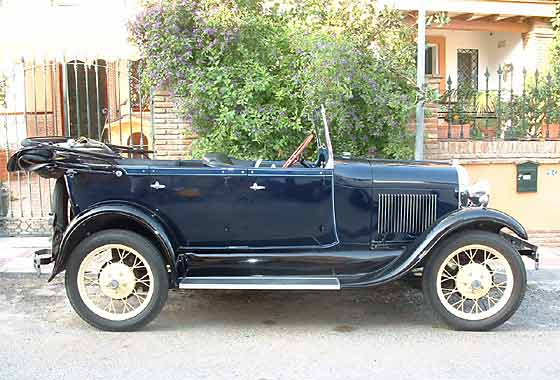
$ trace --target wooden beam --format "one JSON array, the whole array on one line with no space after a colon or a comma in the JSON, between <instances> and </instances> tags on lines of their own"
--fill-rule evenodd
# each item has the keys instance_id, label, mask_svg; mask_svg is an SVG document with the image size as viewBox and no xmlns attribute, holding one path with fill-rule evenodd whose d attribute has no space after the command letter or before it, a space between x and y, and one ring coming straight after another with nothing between
<instances>
[{"instance_id":1,"label":"wooden beam","mask_svg":"<svg viewBox=\"0 0 560 380\"><path fill-rule=\"evenodd\" d=\"M475 19L477 21L486 21L495 22L499 16L498 14L492 14L488 15L484 15Z\"/></svg>"},{"instance_id":2,"label":"wooden beam","mask_svg":"<svg viewBox=\"0 0 560 380\"><path fill-rule=\"evenodd\" d=\"M517 16L505 15L503 16L499 16L496 20L496 21L501 22L512 22L523 23L527 18L523 16Z\"/></svg>"},{"instance_id":3,"label":"wooden beam","mask_svg":"<svg viewBox=\"0 0 560 380\"><path fill-rule=\"evenodd\" d=\"M462 21L481 21L485 20L490 21L495 21L496 17L500 16L497 14L475 14L471 13L469 14L465 14L464 13L465 17L460 19ZM455 17L452 18L455 19ZM470 16L465 16L468 15Z\"/></svg>"},{"instance_id":4,"label":"wooden beam","mask_svg":"<svg viewBox=\"0 0 560 380\"><path fill-rule=\"evenodd\" d=\"M451 17L451 19L456 20L462 20L464 21L470 19L473 15L473 13L463 13Z\"/></svg>"},{"instance_id":5,"label":"wooden beam","mask_svg":"<svg viewBox=\"0 0 560 380\"><path fill-rule=\"evenodd\" d=\"M439 12L444 11L456 14L470 13L485 14L496 14L517 15L531 17L554 17L556 4L554 1L531 0L515 1L517 0L488 0L484 1L478 0L456 0L452 1L432 0L422 0L428 12ZM418 8L419 0L379 0L380 3L390 5L397 9L406 10L413 10Z\"/></svg>"},{"instance_id":6,"label":"wooden beam","mask_svg":"<svg viewBox=\"0 0 560 380\"><path fill-rule=\"evenodd\" d=\"M450 23L442 25L436 25L430 26L430 29L458 30L473 31L503 32L527 33L530 29L530 25L526 23L512 22L508 22L504 21L500 22L495 22L483 20L481 21L478 20L472 21L452 20Z\"/></svg>"}]
</instances>

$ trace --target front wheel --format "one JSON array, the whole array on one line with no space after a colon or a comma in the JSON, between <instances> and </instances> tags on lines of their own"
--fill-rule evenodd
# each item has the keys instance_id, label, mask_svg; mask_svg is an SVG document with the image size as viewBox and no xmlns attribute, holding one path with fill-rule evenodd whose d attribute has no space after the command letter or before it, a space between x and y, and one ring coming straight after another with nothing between
<instances>
[{"instance_id":1,"label":"front wheel","mask_svg":"<svg viewBox=\"0 0 560 380\"><path fill-rule=\"evenodd\" d=\"M168 279L164 263L160 254L156 247L143 237L133 232L122 230L105 230L92 235L80 243L69 256L65 278L66 292L72 306L81 318L96 328L111 331L126 331L138 329L149 322L158 315L165 303L168 291Z\"/></svg>"},{"instance_id":2,"label":"front wheel","mask_svg":"<svg viewBox=\"0 0 560 380\"><path fill-rule=\"evenodd\" d=\"M478 331L485 331L493 329L508 320L518 308L524 296L526 285L526 272L520 255L507 241L497 234L480 231L472 231L457 236L444 243L427 261L423 273L423 287L425 296L434 309L448 325L457 330Z\"/></svg>"}]
</instances>

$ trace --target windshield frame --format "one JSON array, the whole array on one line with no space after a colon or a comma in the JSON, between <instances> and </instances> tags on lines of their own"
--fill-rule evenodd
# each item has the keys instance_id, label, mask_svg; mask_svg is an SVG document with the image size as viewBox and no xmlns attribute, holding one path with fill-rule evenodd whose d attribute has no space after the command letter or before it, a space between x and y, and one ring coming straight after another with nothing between
<instances>
[{"instance_id":1,"label":"windshield frame","mask_svg":"<svg viewBox=\"0 0 560 380\"><path fill-rule=\"evenodd\" d=\"M325 106L321 103L321 113L324 130L324 134L325 142L328 153L328 159L325 165L324 169L334 169L334 154L331 140L329 127L327 122Z\"/></svg>"}]
</instances>

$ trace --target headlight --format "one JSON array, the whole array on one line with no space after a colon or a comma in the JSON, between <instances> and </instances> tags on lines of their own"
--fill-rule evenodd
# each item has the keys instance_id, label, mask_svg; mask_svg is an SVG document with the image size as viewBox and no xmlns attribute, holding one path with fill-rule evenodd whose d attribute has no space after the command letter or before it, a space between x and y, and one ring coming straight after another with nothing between
<instances>
[{"instance_id":1,"label":"headlight","mask_svg":"<svg viewBox=\"0 0 560 380\"><path fill-rule=\"evenodd\" d=\"M485 181L479 181L469 187L467 191L468 198L468 202L467 206L475 207L479 207L486 208L489 202L490 192L490 185Z\"/></svg>"},{"instance_id":2,"label":"headlight","mask_svg":"<svg viewBox=\"0 0 560 380\"><path fill-rule=\"evenodd\" d=\"M457 171L458 179L459 205L469 207L487 207L490 195L490 187L487 181L479 181L472 185L469 185L469 176L467 170L462 166L458 164L458 161L454 160L453 165Z\"/></svg>"}]
</instances>

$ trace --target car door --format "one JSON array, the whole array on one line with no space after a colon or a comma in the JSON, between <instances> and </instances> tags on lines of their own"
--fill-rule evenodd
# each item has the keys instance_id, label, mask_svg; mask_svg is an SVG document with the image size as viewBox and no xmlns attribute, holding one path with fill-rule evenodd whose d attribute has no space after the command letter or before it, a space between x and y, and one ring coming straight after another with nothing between
<instances>
[{"instance_id":1,"label":"car door","mask_svg":"<svg viewBox=\"0 0 560 380\"><path fill-rule=\"evenodd\" d=\"M245 185L233 190L238 200L235 206L235 212L239 217L235 223L238 241L243 245L255 248L278 247L323 247L335 244L337 240L334 219L332 185L332 170L317 168L249 168Z\"/></svg>"},{"instance_id":2,"label":"car door","mask_svg":"<svg viewBox=\"0 0 560 380\"><path fill-rule=\"evenodd\" d=\"M151 190L150 195L154 209L175 231L180 241L181 246L191 248L219 248L231 245L234 239L232 226L237 217L233 212L233 206L237 201L232 190L239 187L241 182L246 183L247 170L236 168L180 167L171 167L157 166L158 162L154 160L154 165L151 169Z\"/></svg>"}]
</instances>

